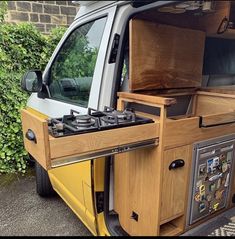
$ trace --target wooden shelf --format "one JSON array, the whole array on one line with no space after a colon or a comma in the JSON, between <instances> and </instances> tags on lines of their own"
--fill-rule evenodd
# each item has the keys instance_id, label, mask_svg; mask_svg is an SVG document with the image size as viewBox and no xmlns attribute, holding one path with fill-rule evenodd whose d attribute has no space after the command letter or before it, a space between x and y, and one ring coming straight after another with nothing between
<instances>
[{"instance_id":1,"label":"wooden shelf","mask_svg":"<svg viewBox=\"0 0 235 239\"><path fill-rule=\"evenodd\" d=\"M182 229L181 229L178 227L169 222L170 223L166 223L160 226L160 236L176 236L182 233Z\"/></svg>"}]
</instances>

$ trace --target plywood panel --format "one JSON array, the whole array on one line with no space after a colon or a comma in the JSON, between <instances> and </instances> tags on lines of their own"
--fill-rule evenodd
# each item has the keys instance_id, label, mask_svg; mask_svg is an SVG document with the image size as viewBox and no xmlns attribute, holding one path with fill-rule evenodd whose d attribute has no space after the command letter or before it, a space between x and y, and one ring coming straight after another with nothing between
<instances>
[{"instance_id":1,"label":"plywood panel","mask_svg":"<svg viewBox=\"0 0 235 239\"><path fill-rule=\"evenodd\" d=\"M159 165L161 159L156 156L156 149L142 149L131 152L117 155L116 154L114 162L115 171L114 192L114 207L116 212L118 212L120 222L124 230L132 236L139 236L143 235L150 236L157 235L158 227L158 201L160 181ZM138 221L131 218L133 211L138 215Z\"/></svg>"},{"instance_id":2,"label":"plywood panel","mask_svg":"<svg viewBox=\"0 0 235 239\"><path fill-rule=\"evenodd\" d=\"M188 171L190 167L191 163L190 146L185 146L165 151L164 153L163 172L163 182L161 196L161 212L160 219L162 223L168 219L172 219L179 216L184 215L186 200L185 200L188 187ZM185 165L181 168L169 170L169 166L175 159L184 159Z\"/></svg>"},{"instance_id":3,"label":"plywood panel","mask_svg":"<svg viewBox=\"0 0 235 239\"><path fill-rule=\"evenodd\" d=\"M115 155L114 166L114 210L118 213L121 226L123 227L125 231L131 235L138 236L157 236L160 232L160 193L161 189L162 155L163 155L162 148L163 141L162 139L157 147L150 149L141 149L123 154ZM162 114L160 118L152 115L152 118L159 121L160 125L159 130L159 138L163 138L163 133L164 123L166 116L166 109L162 106L160 106ZM138 221L131 218L133 211L138 215ZM122 101L119 99L118 103L119 107L123 106ZM143 115L148 117L148 113ZM122 108L117 109L122 110Z\"/></svg>"},{"instance_id":4,"label":"plywood panel","mask_svg":"<svg viewBox=\"0 0 235 239\"><path fill-rule=\"evenodd\" d=\"M205 39L205 33L200 31L180 28L137 19L130 20L130 91L140 90L168 88L199 87L201 84L203 59Z\"/></svg>"},{"instance_id":5,"label":"plywood panel","mask_svg":"<svg viewBox=\"0 0 235 239\"><path fill-rule=\"evenodd\" d=\"M211 93L210 92L206 93L198 94L197 98L196 115L201 116L210 114L221 113L225 113L230 112L235 110L235 97L233 94L230 98L230 95L226 94L222 95L224 94Z\"/></svg>"},{"instance_id":6,"label":"plywood panel","mask_svg":"<svg viewBox=\"0 0 235 239\"><path fill-rule=\"evenodd\" d=\"M50 168L50 156L49 141L48 130L47 121L26 110L22 110L21 113L22 121L23 135L25 148L38 162L42 167L46 169ZM35 133L37 142L29 141L25 136L25 135L28 130L29 129L30 129Z\"/></svg>"},{"instance_id":7,"label":"plywood panel","mask_svg":"<svg viewBox=\"0 0 235 239\"><path fill-rule=\"evenodd\" d=\"M235 124L231 124L219 126L208 128L199 128L199 117L194 117L187 119L182 119L173 121L167 121L165 130L164 139L164 147L167 148L171 148L183 145L191 144L195 142L207 139L214 138L218 137L235 133Z\"/></svg>"},{"instance_id":8,"label":"plywood panel","mask_svg":"<svg viewBox=\"0 0 235 239\"><path fill-rule=\"evenodd\" d=\"M207 115L202 117L202 127L206 127L214 125L217 125L226 123L230 123L234 122L235 124L235 111L232 112L220 114L215 114Z\"/></svg>"}]
</instances>

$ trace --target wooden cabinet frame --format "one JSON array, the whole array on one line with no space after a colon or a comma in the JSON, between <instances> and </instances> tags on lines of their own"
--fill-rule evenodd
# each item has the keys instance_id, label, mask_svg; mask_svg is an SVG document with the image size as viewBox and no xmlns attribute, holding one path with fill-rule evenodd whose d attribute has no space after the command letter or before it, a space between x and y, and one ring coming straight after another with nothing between
<instances>
[{"instance_id":1,"label":"wooden cabinet frame","mask_svg":"<svg viewBox=\"0 0 235 239\"><path fill-rule=\"evenodd\" d=\"M159 143L158 147L151 151L144 149L131 153L127 153L115 156L114 167L114 209L119 215L119 219L122 227L131 235L148 235L152 236L165 235L179 235L185 231L187 210L189 179L189 173L191 172L192 156L192 146L195 142L218 137L235 133L235 100L235 95L221 94L202 91L171 93L160 95L147 95L122 92L118 93L118 110L124 109L125 103L129 102L156 107L160 109L160 115L148 115L156 120L159 124ZM192 111L190 115L185 115L177 117L167 117L167 108L178 104L173 96L181 94L187 94L192 95L192 101L190 105ZM172 173L168 169L167 165L171 162L170 155L174 161L178 154L184 157L186 167L181 169L176 169L181 171L177 177L184 177L184 180L178 181L182 185L177 189L173 186L175 182L169 179ZM167 211L166 206L173 207L172 195L179 198L180 204L177 210ZM213 125L207 128L199 126L201 116L205 125ZM138 215L138 220L133 219L132 214ZM168 191L170 190L182 190L180 192ZM221 106L216 107L217 103ZM169 174L167 178L165 174Z\"/></svg>"}]
</instances>

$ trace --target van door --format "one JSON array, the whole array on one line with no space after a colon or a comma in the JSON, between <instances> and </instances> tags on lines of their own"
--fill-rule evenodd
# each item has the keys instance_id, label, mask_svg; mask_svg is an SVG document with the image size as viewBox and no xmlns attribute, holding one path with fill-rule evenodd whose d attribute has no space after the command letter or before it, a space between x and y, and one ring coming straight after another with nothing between
<instances>
[{"instance_id":1,"label":"van door","mask_svg":"<svg viewBox=\"0 0 235 239\"><path fill-rule=\"evenodd\" d=\"M70 110L72 109L84 114L87 113L87 107L98 108L99 93L105 56L116 8L115 6L98 12L80 20L76 20L69 28L64 36L61 40L51 58L44 72L43 77L49 92L49 98L41 99L37 97L37 93L33 93L28 100L27 106L36 110L50 117L59 117L62 115L69 114Z\"/></svg>"},{"instance_id":2,"label":"van door","mask_svg":"<svg viewBox=\"0 0 235 239\"><path fill-rule=\"evenodd\" d=\"M50 143L46 118L49 117L61 117L62 115L69 114L71 109L78 111L82 114L87 113L87 107L98 108L99 91L107 47L116 9L116 7L107 8L97 13L76 21L72 24L58 45L45 70L44 76L49 75L48 82L48 89L50 94L50 98L42 99L38 98L36 93L33 93L28 100L28 110L22 111L22 118L24 135L29 128L33 130L37 138L37 144L24 138L26 149L47 171L53 188L93 234L97 235L96 217L94 207L91 176L92 168L92 162L88 161L50 169ZM67 148L63 143L59 148Z\"/></svg>"}]
</instances>

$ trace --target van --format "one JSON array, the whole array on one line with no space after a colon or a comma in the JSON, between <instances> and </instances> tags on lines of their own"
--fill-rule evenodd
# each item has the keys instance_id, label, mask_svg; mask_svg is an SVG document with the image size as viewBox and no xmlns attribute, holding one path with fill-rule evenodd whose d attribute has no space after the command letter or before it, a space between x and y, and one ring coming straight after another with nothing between
<instances>
[{"instance_id":1,"label":"van","mask_svg":"<svg viewBox=\"0 0 235 239\"><path fill-rule=\"evenodd\" d=\"M235 64L234 2L229 1L81 1L79 12L57 46L44 71L38 70L31 70L25 74L22 80L22 88L31 93L26 108L21 111L25 148L36 162L36 184L38 195L46 197L57 193L85 225L93 235L112 236L171 236L180 235L189 230L233 207L235 202L234 154L235 142Z\"/></svg>"}]
</instances>

